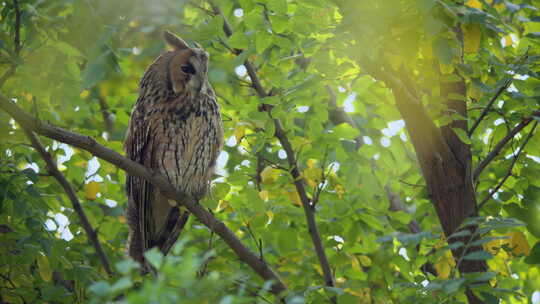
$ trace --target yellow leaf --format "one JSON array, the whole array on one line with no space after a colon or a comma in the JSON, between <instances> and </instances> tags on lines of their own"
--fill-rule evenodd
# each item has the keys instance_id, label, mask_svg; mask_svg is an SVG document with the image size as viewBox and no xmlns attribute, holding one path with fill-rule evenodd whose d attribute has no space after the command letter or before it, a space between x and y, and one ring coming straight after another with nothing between
<instances>
[{"instance_id":1,"label":"yellow leaf","mask_svg":"<svg viewBox=\"0 0 540 304\"><path fill-rule=\"evenodd\" d=\"M363 272L362 267L361 269L360 263L356 257L355 255L349 255L351 262L351 268L357 271L362 272Z\"/></svg>"},{"instance_id":2,"label":"yellow leaf","mask_svg":"<svg viewBox=\"0 0 540 304\"><path fill-rule=\"evenodd\" d=\"M443 256L439 257L439 258L435 264L435 266L437 273L438 277L442 279L447 279L450 275L452 269L454 268L456 264L454 260L450 251L451 250L447 250L444 254Z\"/></svg>"},{"instance_id":3,"label":"yellow leaf","mask_svg":"<svg viewBox=\"0 0 540 304\"><path fill-rule=\"evenodd\" d=\"M306 163L308 168L315 168L317 166L318 162L316 159L308 159Z\"/></svg>"},{"instance_id":4,"label":"yellow leaf","mask_svg":"<svg viewBox=\"0 0 540 304\"><path fill-rule=\"evenodd\" d=\"M236 139L236 140L238 144L243 137L244 137L246 129L246 126L242 125L235 127L234 135Z\"/></svg>"},{"instance_id":5,"label":"yellow leaf","mask_svg":"<svg viewBox=\"0 0 540 304\"><path fill-rule=\"evenodd\" d=\"M498 12L501 12L505 7L504 3L501 2L497 4L493 5L494 0L487 0L487 3L494 7Z\"/></svg>"},{"instance_id":6,"label":"yellow leaf","mask_svg":"<svg viewBox=\"0 0 540 304\"><path fill-rule=\"evenodd\" d=\"M259 196L262 200L266 202L267 201L268 201L269 196L269 192L267 190L263 190L259 192Z\"/></svg>"},{"instance_id":7,"label":"yellow leaf","mask_svg":"<svg viewBox=\"0 0 540 304\"><path fill-rule=\"evenodd\" d=\"M48 259L44 254L40 253L37 258L37 262L39 270L39 273L41 277L44 281L49 282L52 280L52 270Z\"/></svg>"},{"instance_id":8,"label":"yellow leaf","mask_svg":"<svg viewBox=\"0 0 540 304\"><path fill-rule=\"evenodd\" d=\"M476 53L478 50L480 46L481 38L482 35L480 26L477 24L466 24L462 26L462 27L464 38L464 52L467 53Z\"/></svg>"},{"instance_id":9,"label":"yellow leaf","mask_svg":"<svg viewBox=\"0 0 540 304\"><path fill-rule=\"evenodd\" d=\"M86 199L91 200L95 200L99 191L99 183L94 181L92 181L85 185L85 195Z\"/></svg>"},{"instance_id":10,"label":"yellow leaf","mask_svg":"<svg viewBox=\"0 0 540 304\"><path fill-rule=\"evenodd\" d=\"M80 98L83 99L87 98L88 97L90 93L89 90L83 90L80 94Z\"/></svg>"},{"instance_id":11,"label":"yellow leaf","mask_svg":"<svg viewBox=\"0 0 540 304\"><path fill-rule=\"evenodd\" d=\"M507 35L503 37L503 47L505 47L512 46L513 42L511 35Z\"/></svg>"},{"instance_id":12,"label":"yellow leaf","mask_svg":"<svg viewBox=\"0 0 540 304\"><path fill-rule=\"evenodd\" d=\"M450 74L454 71L454 67L453 65L449 65L441 63L440 62L440 67L441 73L446 75Z\"/></svg>"},{"instance_id":13,"label":"yellow leaf","mask_svg":"<svg viewBox=\"0 0 540 304\"><path fill-rule=\"evenodd\" d=\"M510 276L509 270L506 261L509 258L507 254L504 250L500 250L498 254L493 258L488 260L487 262L490 270L491 270L495 271L504 276Z\"/></svg>"},{"instance_id":14,"label":"yellow leaf","mask_svg":"<svg viewBox=\"0 0 540 304\"><path fill-rule=\"evenodd\" d=\"M496 239L484 244L483 246L485 250L494 255L497 255L498 251L499 252L501 245L502 247L502 241L504 241L500 239Z\"/></svg>"},{"instance_id":15,"label":"yellow leaf","mask_svg":"<svg viewBox=\"0 0 540 304\"><path fill-rule=\"evenodd\" d=\"M217 212L219 212L225 209L229 206L228 201L224 200L219 200L218 205L216 208L217 210Z\"/></svg>"},{"instance_id":16,"label":"yellow leaf","mask_svg":"<svg viewBox=\"0 0 540 304\"><path fill-rule=\"evenodd\" d=\"M306 180L309 186L313 188L317 186L322 180L322 175L323 173L321 168L314 167L306 169L302 172L303 176Z\"/></svg>"},{"instance_id":17,"label":"yellow leaf","mask_svg":"<svg viewBox=\"0 0 540 304\"><path fill-rule=\"evenodd\" d=\"M337 185L336 184L334 188L336 192L336 193L340 199L342 199L345 193L346 192L344 187L342 185L338 184Z\"/></svg>"},{"instance_id":18,"label":"yellow leaf","mask_svg":"<svg viewBox=\"0 0 540 304\"><path fill-rule=\"evenodd\" d=\"M269 166L265 168L264 168L261 174L262 183L265 184L270 184L276 181L280 174L280 170L276 169Z\"/></svg>"},{"instance_id":19,"label":"yellow leaf","mask_svg":"<svg viewBox=\"0 0 540 304\"><path fill-rule=\"evenodd\" d=\"M508 234L510 238L510 242L509 247L513 249L512 254L516 256L527 255L530 253L530 246L523 232L519 231L515 231Z\"/></svg>"},{"instance_id":20,"label":"yellow leaf","mask_svg":"<svg viewBox=\"0 0 540 304\"><path fill-rule=\"evenodd\" d=\"M267 211L266 214L268 218L267 226L273 219L274 215L272 211Z\"/></svg>"},{"instance_id":21,"label":"yellow leaf","mask_svg":"<svg viewBox=\"0 0 540 304\"><path fill-rule=\"evenodd\" d=\"M482 98L483 94L483 92L477 86L473 85L472 84L469 88L469 90L467 91L469 95L472 99L479 100Z\"/></svg>"},{"instance_id":22,"label":"yellow leaf","mask_svg":"<svg viewBox=\"0 0 540 304\"><path fill-rule=\"evenodd\" d=\"M285 189L285 192L287 196L291 201L294 205L301 206L302 206L301 200L299 195L294 185L289 184Z\"/></svg>"},{"instance_id":23,"label":"yellow leaf","mask_svg":"<svg viewBox=\"0 0 540 304\"><path fill-rule=\"evenodd\" d=\"M367 267L371 266L372 262L370 258L368 256L364 255L359 255L358 258L362 266Z\"/></svg>"},{"instance_id":24,"label":"yellow leaf","mask_svg":"<svg viewBox=\"0 0 540 304\"><path fill-rule=\"evenodd\" d=\"M469 0L464 4L466 5L473 8L480 9L478 10L482 9L482 3L478 0Z\"/></svg>"},{"instance_id":25,"label":"yellow leaf","mask_svg":"<svg viewBox=\"0 0 540 304\"><path fill-rule=\"evenodd\" d=\"M20 94L23 95L26 99L28 101L32 101L33 97L33 95L29 93L24 93Z\"/></svg>"}]
</instances>

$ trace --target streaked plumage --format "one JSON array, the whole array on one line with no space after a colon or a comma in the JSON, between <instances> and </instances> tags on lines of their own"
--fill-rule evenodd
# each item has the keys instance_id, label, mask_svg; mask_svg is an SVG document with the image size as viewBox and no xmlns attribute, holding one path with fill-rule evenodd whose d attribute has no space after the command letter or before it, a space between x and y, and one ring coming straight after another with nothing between
<instances>
[{"instance_id":1,"label":"streaked plumage","mask_svg":"<svg viewBox=\"0 0 540 304\"><path fill-rule=\"evenodd\" d=\"M165 32L165 40L174 49L160 55L147 70L140 83L138 99L132 112L125 142L125 151L129 158L166 175L171 182L187 193L200 199L208 190L211 177L214 172L214 165L223 143L223 133L219 108L212 88L207 79L208 54L202 49L189 47L183 40L169 32ZM128 255L144 265L143 252L153 247L158 247L165 255L177 239L180 231L187 220L188 214L172 204L150 184L140 178L128 175L126 182L128 201L127 213L129 226Z\"/></svg>"}]
</instances>

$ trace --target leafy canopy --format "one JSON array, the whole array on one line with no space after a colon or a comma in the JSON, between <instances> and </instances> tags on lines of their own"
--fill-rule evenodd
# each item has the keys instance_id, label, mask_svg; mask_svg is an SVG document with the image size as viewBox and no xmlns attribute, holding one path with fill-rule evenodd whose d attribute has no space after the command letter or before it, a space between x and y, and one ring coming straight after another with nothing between
<instances>
[{"instance_id":1,"label":"leafy canopy","mask_svg":"<svg viewBox=\"0 0 540 304\"><path fill-rule=\"evenodd\" d=\"M137 96L137 83L148 65L165 47L161 39L162 29L173 30L188 42L197 42L210 53L209 79L217 93L223 116L226 142L211 195L201 202L278 272L290 290L287 303L325 303L335 295L340 303L399 303L428 302L463 303L465 287L487 279L493 288L484 289L485 303L527 303L540 284L538 265L540 261L540 137L534 134L501 190L481 208L477 244L485 248L462 258L488 260L490 271L474 276L460 276L443 235L411 145L389 89L361 67L365 58L378 65L409 72L414 82L408 85L430 97L421 101L439 126L446 125L438 80L441 73L450 77L456 71L466 79L467 96L454 96L468 104L469 116L465 118L471 126L501 86L511 79L512 85L505 89L472 135L456 130L459 139L472 146L473 162L477 165L513 127L527 117L536 120L539 106L540 1L534 0L470 0L463 4L450 0L325 1L321 0L215 0L223 15L216 14L206 2L101 0L87 1L60 0L56 1L0 1L0 68L7 76L1 92L41 120L93 137L110 148L120 152L130 113ZM193 218L169 257L148 251L148 260L161 271L157 279L139 276L136 264L123 256L126 239L124 173L111 164L92 158L88 153L42 138L44 143L73 187L116 272L108 278L63 189L48 173L40 155L28 146L22 129L5 113L0 111L0 300L9 303L55 302L59 303L119 301L129 303L273 303L268 284L258 277L223 242ZM317 196L316 221L336 282L335 288L325 287L286 156L275 135L274 118L281 121L292 146L310 198ZM480 201L507 173L516 151L532 128L532 124L517 135L481 174L475 187ZM256 67L262 86L273 94L264 98L256 97L244 64L247 59ZM223 30L225 17L234 32L229 38ZM403 211L390 208L394 198L402 202ZM264 105L272 105L271 116L259 110ZM456 26L461 30L463 46L455 36ZM425 265L434 265L435 272L425 271ZM415 222L419 231L409 229Z\"/></svg>"}]
</instances>

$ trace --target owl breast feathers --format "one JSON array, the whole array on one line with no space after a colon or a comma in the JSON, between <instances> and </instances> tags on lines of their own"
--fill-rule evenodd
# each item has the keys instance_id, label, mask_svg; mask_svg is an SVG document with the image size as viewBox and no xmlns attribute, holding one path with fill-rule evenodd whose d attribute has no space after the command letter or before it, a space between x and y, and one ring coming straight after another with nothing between
<instances>
[{"instance_id":1,"label":"owl breast feathers","mask_svg":"<svg viewBox=\"0 0 540 304\"><path fill-rule=\"evenodd\" d=\"M145 73L140 83L139 96L132 112L125 141L125 152L129 158L163 174L176 186L186 193L196 198L200 198L207 192L217 158L223 143L223 132L219 108L212 88L207 79L208 54L200 48L191 48L180 38L169 32L165 32L165 40L173 49L162 54L152 63ZM181 211L149 183L138 177L128 175L126 185L128 200L127 212L129 231L127 251L132 258L144 265L144 251L157 246L165 255L177 239L182 228L187 220L188 214Z\"/></svg>"}]
</instances>

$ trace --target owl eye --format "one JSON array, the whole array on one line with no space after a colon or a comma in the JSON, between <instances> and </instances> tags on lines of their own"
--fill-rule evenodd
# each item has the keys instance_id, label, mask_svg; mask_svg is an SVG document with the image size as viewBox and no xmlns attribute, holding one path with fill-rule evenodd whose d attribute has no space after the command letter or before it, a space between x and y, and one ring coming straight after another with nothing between
<instances>
[{"instance_id":1,"label":"owl eye","mask_svg":"<svg viewBox=\"0 0 540 304\"><path fill-rule=\"evenodd\" d=\"M186 64L188 65L182 65L181 68L182 72L183 72L187 74L195 74L195 70L193 66L190 64Z\"/></svg>"}]
</instances>

